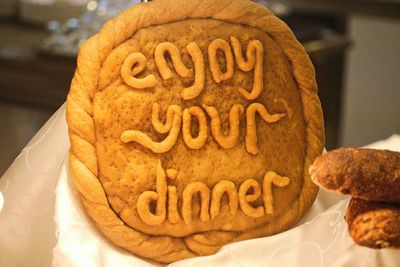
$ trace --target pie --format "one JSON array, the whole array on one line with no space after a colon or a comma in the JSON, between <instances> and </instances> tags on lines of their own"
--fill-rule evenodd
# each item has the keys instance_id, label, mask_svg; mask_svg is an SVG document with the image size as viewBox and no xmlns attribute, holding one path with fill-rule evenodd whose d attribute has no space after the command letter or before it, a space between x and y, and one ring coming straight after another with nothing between
<instances>
[{"instance_id":1,"label":"pie","mask_svg":"<svg viewBox=\"0 0 400 267\"><path fill-rule=\"evenodd\" d=\"M263 6L248 0L196 1L174 0L158 0L133 6L105 24L99 33L90 38L80 49L75 73L67 100L67 117L71 144L69 163L71 176L86 211L100 231L114 244L136 255L165 263L196 256L213 254L227 243L275 234L288 229L301 219L315 199L318 189L311 181L307 169L324 147L324 131L321 106L318 98L314 69L307 54L286 25Z\"/></svg>"}]
</instances>

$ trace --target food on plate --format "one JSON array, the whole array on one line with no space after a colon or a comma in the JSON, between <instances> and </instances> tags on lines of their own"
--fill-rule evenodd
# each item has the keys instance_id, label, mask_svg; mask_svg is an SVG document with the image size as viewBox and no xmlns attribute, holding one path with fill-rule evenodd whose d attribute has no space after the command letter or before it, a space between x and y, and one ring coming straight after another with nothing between
<instances>
[{"instance_id":1,"label":"food on plate","mask_svg":"<svg viewBox=\"0 0 400 267\"><path fill-rule=\"evenodd\" d=\"M318 98L313 66L303 48L286 25L263 6L248 0L197 1L175 0L163 0L135 5L105 24L101 31L86 42L79 52L77 67L67 100L67 117L71 146L69 161L71 177L87 212L100 231L114 244L136 255L166 263L200 255L211 255L227 243L279 233L293 226L311 206L319 188L313 184L308 173L309 166L321 152L324 144L324 131L321 106Z\"/></svg>"},{"instance_id":2,"label":"food on plate","mask_svg":"<svg viewBox=\"0 0 400 267\"><path fill-rule=\"evenodd\" d=\"M312 165L309 170L312 180L320 186L328 190L343 194L350 194L352 198L347 208L346 219L349 228L349 232L354 241L360 245L372 248L400 248L400 153L386 150L365 149L359 148L339 148L317 158Z\"/></svg>"},{"instance_id":3,"label":"food on plate","mask_svg":"<svg viewBox=\"0 0 400 267\"><path fill-rule=\"evenodd\" d=\"M400 205L380 202L373 202L354 198L350 200L346 215L346 220L349 226L349 232L355 242L360 245L372 248L400 248Z\"/></svg>"}]
</instances>

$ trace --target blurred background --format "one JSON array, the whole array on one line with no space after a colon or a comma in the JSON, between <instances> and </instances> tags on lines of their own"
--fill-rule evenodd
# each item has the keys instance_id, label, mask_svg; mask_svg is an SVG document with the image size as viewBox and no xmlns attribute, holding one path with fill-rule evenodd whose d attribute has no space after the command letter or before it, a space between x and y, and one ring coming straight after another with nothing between
<instances>
[{"instance_id":1,"label":"blurred background","mask_svg":"<svg viewBox=\"0 0 400 267\"><path fill-rule=\"evenodd\" d=\"M331 149L341 146L362 146L400 132L400 0L272 0L259 2L268 7L288 24L305 47L315 65L320 96L324 111L327 139L326 148ZM107 19L113 17L124 8L141 1L123 0L0 0L0 177L26 144L55 111L64 103L75 67L75 58L80 44L98 30Z\"/></svg>"}]
</instances>

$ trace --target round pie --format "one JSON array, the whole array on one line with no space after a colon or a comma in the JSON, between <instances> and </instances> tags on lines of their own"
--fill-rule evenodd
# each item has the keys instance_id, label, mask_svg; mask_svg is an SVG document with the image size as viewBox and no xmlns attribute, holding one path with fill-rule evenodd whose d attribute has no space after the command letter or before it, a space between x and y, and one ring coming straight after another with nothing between
<instances>
[{"instance_id":1,"label":"round pie","mask_svg":"<svg viewBox=\"0 0 400 267\"><path fill-rule=\"evenodd\" d=\"M82 46L67 102L67 118L71 143L69 162L72 179L87 212L99 230L113 243L136 255L166 263L200 255L213 254L225 244L241 240L276 234L293 226L313 204L318 188L311 182L307 169L321 152L324 142L322 111L317 94L314 70L307 54L286 25L263 6L247 0L197 1L173 0L160 0L135 5L105 24L102 29Z\"/></svg>"}]
</instances>

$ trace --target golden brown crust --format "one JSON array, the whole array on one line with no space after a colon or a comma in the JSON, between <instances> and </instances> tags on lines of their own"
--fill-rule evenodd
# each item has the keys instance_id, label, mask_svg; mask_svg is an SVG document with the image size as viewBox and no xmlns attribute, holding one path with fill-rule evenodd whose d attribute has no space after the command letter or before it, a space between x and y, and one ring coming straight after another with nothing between
<instances>
[{"instance_id":1,"label":"golden brown crust","mask_svg":"<svg viewBox=\"0 0 400 267\"><path fill-rule=\"evenodd\" d=\"M349 194L353 197L373 201L379 201L400 203L400 153L391 151L383 150L348 148L340 148L318 157L310 168L310 171L313 181L326 189L345 194Z\"/></svg>"},{"instance_id":2,"label":"golden brown crust","mask_svg":"<svg viewBox=\"0 0 400 267\"><path fill-rule=\"evenodd\" d=\"M116 18L106 23L100 32L88 40L82 47L78 57L77 68L71 86L67 101L67 118L71 139L70 168L74 183L80 194L83 203L88 213L102 233L115 244L135 254L162 262L170 262L198 255L213 253L226 243L261 236L270 235L288 228L299 220L312 204L316 196L317 188L310 180L307 169L323 149L324 139L322 113L317 93L314 70L309 58L288 27L266 9L253 2L244 0L201 1L171 0L165 0L136 5L124 12ZM291 208L283 212L276 217L277 222L266 227L261 226L242 233L236 233L220 231L191 235L184 239L166 236L154 236L145 234L126 225L109 205L102 186L98 179L97 155L94 146L96 142L95 125L93 118L93 98L97 92L103 90L111 81L110 75L102 75L103 72L114 73L120 69L112 63L106 65L107 57L114 48L130 38L140 29L150 26L182 20L188 18L208 18L251 26L268 34L280 45L291 65L294 77L300 92L304 119L306 123L306 146L303 174L304 180L301 186L299 197L293 201ZM197 95L201 90L203 82L200 78L198 89L194 90Z\"/></svg>"},{"instance_id":3,"label":"golden brown crust","mask_svg":"<svg viewBox=\"0 0 400 267\"><path fill-rule=\"evenodd\" d=\"M368 201L352 198L347 209L346 218L349 228L349 232L355 242L360 245L372 248L400 248L400 207L399 205L377 202Z\"/></svg>"}]
</instances>

